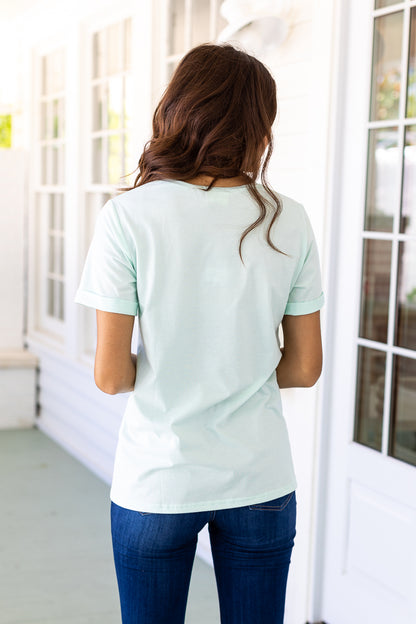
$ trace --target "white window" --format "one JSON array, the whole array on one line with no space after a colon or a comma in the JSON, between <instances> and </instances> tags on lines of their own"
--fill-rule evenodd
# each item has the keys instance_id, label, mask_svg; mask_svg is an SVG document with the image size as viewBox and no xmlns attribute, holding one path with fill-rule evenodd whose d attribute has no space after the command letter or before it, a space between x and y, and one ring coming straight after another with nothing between
<instances>
[{"instance_id":1,"label":"white window","mask_svg":"<svg viewBox=\"0 0 416 624\"><path fill-rule=\"evenodd\" d=\"M219 33L225 26L226 22L222 17L219 10L222 1L216 0L170 0L169 7L167 47L167 79L169 79L181 57L190 49L197 45L215 40Z\"/></svg>"},{"instance_id":2,"label":"white window","mask_svg":"<svg viewBox=\"0 0 416 624\"><path fill-rule=\"evenodd\" d=\"M88 80L90 110L86 112L89 123L87 148L89 159L83 229L84 235L82 243L85 258L93 233L97 214L107 200L117 194L117 187L130 185L131 179L122 178L136 170L138 154L132 143L133 104L132 81L131 36L132 22L131 18L127 18L92 32L90 36L88 49L90 70ZM96 337L95 310L84 308L82 312L84 329L84 352L89 355L94 354Z\"/></svg>"},{"instance_id":3,"label":"white window","mask_svg":"<svg viewBox=\"0 0 416 624\"><path fill-rule=\"evenodd\" d=\"M36 154L36 205L39 227L37 234L38 289L39 295L38 321L41 328L59 336L63 335L65 287L65 272L64 268L65 248L65 80L65 55L63 49L58 49L40 57L40 82L37 101L40 122L37 139Z\"/></svg>"},{"instance_id":4,"label":"white window","mask_svg":"<svg viewBox=\"0 0 416 624\"><path fill-rule=\"evenodd\" d=\"M398 9L392 0L376 0L374 14L372 77L371 81L368 129L367 182L363 237L362 286L358 346L357 385L354 441L416 466L416 6L408 1Z\"/></svg>"},{"instance_id":5,"label":"white window","mask_svg":"<svg viewBox=\"0 0 416 624\"><path fill-rule=\"evenodd\" d=\"M132 120L131 99L129 92L131 88L131 19L127 19L93 33L91 44L92 63L91 90L92 109L91 114L91 154L90 183L94 185L119 185L120 177L128 173L128 169L131 165L131 149L128 132Z\"/></svg>"},{"instance_id":6,"label":"white window","mask_svg":"<svg viewBox=\"0 0 416 624\"><path fill-rule=\"evenodd\" d=\"M215 41L220 32L224 29L227 23L220 13L221 0L160 0L154 4L154 22L157 26L154 36L157 48L154 49L154 57L156 69L153 88L153 102L155 107L160 95L173 73L180 60L188 50L199 44ZM162 11L164 19L159 19Z\"/></svg>"}]
</instances>

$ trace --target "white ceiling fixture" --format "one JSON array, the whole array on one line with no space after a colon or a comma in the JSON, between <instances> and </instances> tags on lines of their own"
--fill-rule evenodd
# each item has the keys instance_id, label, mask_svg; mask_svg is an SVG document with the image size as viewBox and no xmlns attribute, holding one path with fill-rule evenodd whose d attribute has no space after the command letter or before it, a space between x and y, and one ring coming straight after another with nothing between
<instances>
[{"instance_id":1,"label":"white ceiling fixture","mask_svg":"<svg viewBox=\"0 0 416 624\"><path fill-rule=\"evenodd\" d=\"M220 11L223 17L228 21L228 26L218 35L218 42L224 42L232 40L237 40L245 47L249 49L261 49L265 51L277 47L283 43L288 36L291 20L293 0L225 0L220 7Z\"/></svg>"}]
</instances>

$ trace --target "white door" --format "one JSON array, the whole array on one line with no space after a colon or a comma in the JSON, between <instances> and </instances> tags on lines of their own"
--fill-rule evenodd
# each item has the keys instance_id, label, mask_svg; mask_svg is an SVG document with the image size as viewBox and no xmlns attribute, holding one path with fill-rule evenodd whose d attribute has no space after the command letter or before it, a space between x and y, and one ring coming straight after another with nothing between
<instances>
[{"instance_id":1,"label":"white door","mask_svg":"<svg viewBox=\"0 0 416 624\"><path fill-rule=\"evenodd\" d=\"M349 0L344 27L348 31L342 79L339 187L336 205L337 216L336 257L330 259L334 262L334 290L327 310L328 322L333 322L332 349L327 355L327 396L324 419L328 430L328 447L324 462L327 482L326 515L322 517L322 588L319 616L329 624L415 624L416 620L416 0Z\"/></svg>"}]
</instances>

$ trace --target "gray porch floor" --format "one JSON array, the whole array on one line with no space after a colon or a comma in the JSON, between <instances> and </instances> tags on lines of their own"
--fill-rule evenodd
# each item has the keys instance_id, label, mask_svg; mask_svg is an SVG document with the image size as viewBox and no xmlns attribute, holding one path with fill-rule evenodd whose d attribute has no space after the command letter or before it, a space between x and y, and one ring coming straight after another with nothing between
<instances>
[{"instance_id":1,"label":"gray porch floor","mask_svg":"<svg viewBox=\"0 0 416 624\"><path fill-rule=\"evenodd\" d=\"M0 431L0 619L3 624L121 624L116 580L111 549L109 507L109 487L49 438L36 429ZM186 624L219 624L219 613L214 574L211 567L196 557L193 571L187 610Z\"/></svg>"}]
</instances>

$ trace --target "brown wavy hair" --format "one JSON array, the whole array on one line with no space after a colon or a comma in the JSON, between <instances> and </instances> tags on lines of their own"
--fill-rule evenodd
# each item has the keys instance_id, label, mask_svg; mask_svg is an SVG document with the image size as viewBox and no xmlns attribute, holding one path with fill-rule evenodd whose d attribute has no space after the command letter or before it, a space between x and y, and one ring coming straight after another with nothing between
<instances>
[{"instance_id":1,"label":"brown wavy hair","mask_svg":"<svg viewBox=\"0 0 416 624\"><path fill-rule=\"evenodd\" d=\"M277 114L276 84L268 69L256 58L227 43L217 44L206 43L191 49L182 59L176 69L154 112L152 137L145 145L138 164L138 174L131 189L155 180L174 179L186 181L201 175L213 176L213 180L204 190L208 191L219 178L241 177L247 185L249 192L258 204L260 211L259 217L245 229L240 239L239 254L242 261L241 249L243 240L247 234L265 220L268 205L272 210L272 218L268 226L266 239L269 245L278 252L270 237L271 228L282 209L280 200L267 183L266 172L273 148L272 125ZM260 171L262 185L271 199L265 198L259 191L255 183ZM262 163L266 137L268 143L266 155Z\"/></svg>"}]
</instances>

